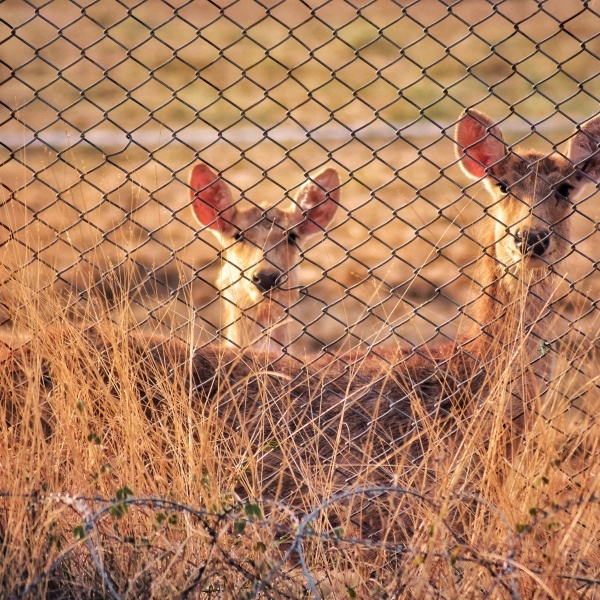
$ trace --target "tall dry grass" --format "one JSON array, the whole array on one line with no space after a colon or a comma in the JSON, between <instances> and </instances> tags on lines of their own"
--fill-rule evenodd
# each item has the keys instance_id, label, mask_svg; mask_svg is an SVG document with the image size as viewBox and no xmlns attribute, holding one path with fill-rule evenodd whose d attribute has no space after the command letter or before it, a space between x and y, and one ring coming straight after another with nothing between
<instances>
[{"instance_id":1,"label":"tall dry grass","mask_svg":"<svg viewBox=\"0 0 600 600\"><path fill-rule=\"evenodd\" d=\"M598 588L600 507L598 503L596 418L588 407L587 426L574 427L568 441L552 419L569 411L569 369L544 400L525 407L527 427L516 448L509 445L511 384L505 373L490 373L486 401L472 394L459 399L465 410L446 417L420 411L417 403L411 404L416 429L382 453L375 426L354 442L362 454L344 453L350 435L341 426L328 454L310 440L325 437L316 430L323 422L296 398L286 371L250 353L234 357L222 348L204 349L216 376L199 381L191 344L180 338L151 337L130 331L133 320L125 296L110 321L91 303L75 320L60 297L47 290L36 295L24 284L11 300L12 324L22 338L2 347L0 368L0 488L2 492L0 518L0 587L2 597L63 598L117 597L121 598L364 597L549 598L593 597ZM336 363L325 358L312 372L310 393L314 400L332 390ZM347 410L360 408L360 387L382 383L363 381L359 362L348 384ZM261 410L250 419L246 405L259 403ZM296 484L284 489L279 484L292 478ZM347 456L361 457L351 466Z\"/></svg>"}]
</instances>

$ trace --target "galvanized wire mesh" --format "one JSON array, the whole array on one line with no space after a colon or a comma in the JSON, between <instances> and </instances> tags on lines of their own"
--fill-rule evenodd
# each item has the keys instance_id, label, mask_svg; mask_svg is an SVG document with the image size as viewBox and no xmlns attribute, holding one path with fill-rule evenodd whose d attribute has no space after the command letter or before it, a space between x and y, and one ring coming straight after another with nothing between
<instances>
[{"instance_id":1,"label":"galvanized wire mesh","mask_svg":"<svg viewBox=\"0 0 600 600\"><path fill-rule=\"evenodd\" d=\"M2 249L5 274L35 270L38 285L62 286L75 294L74 300L88 301L90 283L106 298L125 288L132 301L138 323L179 328L194 320L197 342L214 339L220 325L216 283L219 245L190 215L186 185L189 167L199 158L213 167L241 198L270 205L284 200L312 173L324 166L337 166L343 175L342 206L332 227L305 250L302 299L291 310L301 348L339 347L345 340L374 342L389 339L392 331L415 345L455 331L454 320L470 289L467 265L478 255L477 238L469 229L482 215L481 203L458 170L451 151L451 129L463 107L480 106L501 121L513 140L549 149L567 139L574 125L596 113L598 14L582 3L431 3L291 3L171 4L154 2L36 3L4 2L2 29ZM569 270L569 307L593 320L588 308L595 297L595 221L592 199L579 206L581 226L576 235L576 271Z\"/></svg>"},{"instance_id":2,"label":"galvanized wire mesh","mask_svg":"<svg viewBox=\"0 0 600 600\"><path fill-rule=\"evenodd\" d=\"M459 171L453 151L452 130L463 108L478 107L500 122L510 144L524 144L546 152L563 147L576 125L599 112L600 13L593 3L572 0L479 2L475 0L394 2L302 1L165 2L77 1L29 2L4 0L0 17L0 241L2 294L6 300L16 280L36 290L58 289L77 315L91 303L109 313L127 297L135 325L192 340L198 345L219 339L223 306L217 281L222 247L192 216L187 173L199 160L207 164L242 202L270 206L291 200L308 177L329 166L341 172L341 202L333 223L302 250L300 299L290 308L294 348L304 353L378 343L417 346L455 337L462 306L473 296L473 266L481 252L479 235L488 198ZM597 338L598 209L591 189L577 201L571 254L561 267L562 287L551 308L558 316L553 338L564 340L564 367L575 369L570 404L586 416L597 399L593 362L586 359ZM12 333L11 313L2 302L0 324L4 334Z\"/></svg>"}]
</instances>

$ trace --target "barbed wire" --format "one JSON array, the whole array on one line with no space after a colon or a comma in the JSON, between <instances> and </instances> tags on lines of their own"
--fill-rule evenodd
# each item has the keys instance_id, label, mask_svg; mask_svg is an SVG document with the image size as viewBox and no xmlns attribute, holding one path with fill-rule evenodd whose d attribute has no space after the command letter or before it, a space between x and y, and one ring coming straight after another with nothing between
<instances>
[{"instance_id":1,"label":"barbed wire","mask_svg":"<svg viewBox=\"0 0 600 600\"><path fill-rule=\"evenodd\" d=\"M322 598L319 577L305 557L305 547L315 541L336 548L345 547L371 551L384 551L391 559L389 574L403 572L408 581L418 576L416 567L430 559L448 560L457 573L465 563L478 565L488 572L490 579L489 587L481 589L481 597L491 597L498 585L512 598L520 598L520 577L536 577L542 573L531 566L525 567L519 562L519 551L525 540L552 528L552 520L561 513L569 514L572 510L598 504L600 499L593 495L574 498L562 504L552 503L546 507L531 508L529 522L513 527L508 518L486 500L473 494L455 494L443 501L429 499L426 495L402 487L377 485L345 490L334 494L309 511L302 513L280 501L266 499L247 501L231 496L217 512L172 499L157 497L136 497L129 489L119 490L115 498L84 497L66 493L19 495L3 492L0 496L3 501L26 500L31 511L41 506L65 505L79 517L79 524L72 528L73 540L43 571L36 574L19 594L20 598L29 597L40 586L46 586L54 573L83 543L88 550L91 562L111 598L122 599L124 590L119 590L115 582L119 580L118 569L125 570L124 564L113 564L114 574L103 558L106 554L102 541L102 536L111 543L111 550L125 560L126 553L118 551L130 545L125 536L109 536L110 529L103 532L100 526L102 519L109 517L116 521L125 518L133 508L148 509L163 517L162 523L168 523L165 514L187 514L202 526L203 533L196 533L200 537L208 537L209 545L204 564L195 564L196 576L175 593L183 595L202 590L202 585L210 584L209 563L216 560L215 551L219 551L222 561L240 573L251 587L247 597L288 597L279 579L292 576L295 569L300 571L305 592L316 598ZM383 495L411 498L414 502L428 504L437 514L443 514L443 504L449 500L479 504L496 516L505 529L502 541L503 551L495 553L490 549L472 546L441 519L450 535L448 540L437 538L425 546L420 541L413 547L408 539L399 544L345 535L338 528L319 531L316 524L332 506L348 503L358 498ZM252 573L245 565L247 558L237 556L229 550L232 542L226 535L233 533L236 540L233 546L242 545L250 527L262 533L262 543L277 545L276 537L287 541L278 559L269 562L267 571ZM553 578L569 580L584 586L587 591L597 590L600 585L598 578L576 570L568 573L554 573ZM148 541L144 551L151 553L153 543ZM393 562L393 557L402 557L400 564ZM185 543L191 543L187 532ZM216 578L219 572L212 564ZM86 585L80 579L77 585ZM157 572L156 577L165 575Z\"/></svg>"}]
</instances>

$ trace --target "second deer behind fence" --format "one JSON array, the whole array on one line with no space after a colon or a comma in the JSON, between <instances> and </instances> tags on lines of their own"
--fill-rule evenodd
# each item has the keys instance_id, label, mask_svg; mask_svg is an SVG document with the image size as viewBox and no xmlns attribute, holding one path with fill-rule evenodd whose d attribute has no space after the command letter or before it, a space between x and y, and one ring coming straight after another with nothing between
<instances>
[{"instance_id":1,"label":"second deer behind fence","mask_svg":"<svg viewBox=\"0 0 600 600\"><path fill-rule=\"evenodd\" d=\"M325 169L301 187L292 206L282 207L277 204L266 208L255 204L245 208L239 206L226 183L204 164L198 164L192 169L189 184L193 210L198 221L216 235L222 246L222 263L220 275L217 283L223 303L221 331L228 344L241 348L252 346L256 349L277 351L291 343L288 311L299 298L299 272L301 260L300 249L309 237L326 229L335 214L340 198L340 179L335 169Z\"/></svg>"}]
</instances>

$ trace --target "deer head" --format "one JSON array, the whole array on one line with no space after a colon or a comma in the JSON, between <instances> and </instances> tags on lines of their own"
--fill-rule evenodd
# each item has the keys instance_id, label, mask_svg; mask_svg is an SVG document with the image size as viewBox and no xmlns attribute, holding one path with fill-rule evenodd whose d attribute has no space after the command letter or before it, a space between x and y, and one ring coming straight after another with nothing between
<instances>
[{"instance_id":1,"label":"deer head","mask_svg":"<svg viewBox=\"0 0 600 600\"><path fill-rule=\"evenodd\" d=\"M189 182L193 212L201 225L209 229L219 240L223 249L221 255L223 262L218 285L225 302L225 336L231 342L240 346L261 344L256 341L267 333L283 344L288 343L287 330L283 323L286 311L299 299L299 268L301 261L301 249L309 237L327 228L335 213L340 197L340 181L338 173L332 169L325 169L301 187L291 205L282 208L279 203L266 207L256 204L241 209L235 201L228 185L206 165L198 164L192 169ZM278 331L268 331L275 326Z\"/></svg>"}]
</instances>

